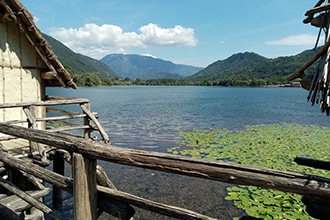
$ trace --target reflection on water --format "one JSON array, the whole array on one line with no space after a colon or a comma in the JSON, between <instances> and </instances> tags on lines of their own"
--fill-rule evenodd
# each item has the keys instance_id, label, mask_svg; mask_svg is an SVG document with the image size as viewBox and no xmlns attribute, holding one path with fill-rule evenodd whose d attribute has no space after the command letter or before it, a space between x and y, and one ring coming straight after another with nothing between
<instances>
[{"instance_id":1,"label":"reflection on water","mask_svg":"<svg viewBox=\"0 0 330 220\"><path fill-rule=\"evenodd\" d=\"M306 101L307 92L299 88L233 88L211 87L152 87L133 86L127 87L80 88L76 91L56 88L51 88L46 91L48 95L89 98L92 111L98 112L100 122L109 136L113 145L154 151L165 152L167 148L173 147L180 138L177 132L197 129L224 128L233 129L240 129L247 125L278 123L288 123L315 124L329 127L330 118L320 113L319 107L312 107ZM141 169L100 162L112 180L119 189L147 198L192 209L211 216L223 219L228 219L243 214L228 202L224 200L226 184ZM168 219L157 215L139 210L135 219Z\"/></svg>"}]
</instances>

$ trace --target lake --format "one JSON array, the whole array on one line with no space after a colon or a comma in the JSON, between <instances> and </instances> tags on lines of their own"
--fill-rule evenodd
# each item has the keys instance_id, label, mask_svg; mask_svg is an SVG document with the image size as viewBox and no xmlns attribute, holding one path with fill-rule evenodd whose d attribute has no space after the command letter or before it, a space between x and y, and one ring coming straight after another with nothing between
<instances>
[{"instance_id":1,"label":"lake","mask_svg":"<svg viewBox=\"0 0 330 220\"><path fill-rule=\"evenodd\" d=\"M216 87L200 87L188 86L184 87L146 86L122 86L116 87L80 88L76 90L58 88L47 88L47 95L87 98L91 101L91 110L97 112L101 123L110 138L112 144L118 146L162 152L166 152L167 148L173 147L179 139L178 131L190 131L196 129L225 128L234 130L243 128L247 125L282 123L313 124L330 127L330 118L320 111L319 106L312 106L307 101L308 92L300 88L238 88ZM136 195L170 204L192 209L204 214L223 219L232 219L232 217L244 215L242 211L238 210L229 202L224 200L226 193L225 188L228 184L196 179L158 172L106 163L101 162L111 179L119 189ZM136 219L169 219L137 209Z\"/></svg>"}]
</instances>

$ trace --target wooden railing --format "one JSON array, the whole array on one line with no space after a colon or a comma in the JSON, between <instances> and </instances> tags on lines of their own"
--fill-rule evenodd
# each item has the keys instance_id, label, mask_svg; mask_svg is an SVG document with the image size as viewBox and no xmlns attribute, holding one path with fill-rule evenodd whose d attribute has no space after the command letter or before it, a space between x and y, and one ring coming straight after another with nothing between
<instances>
[{"instance_id":1,"label":"wooden railing","mask_svg":"<svg viewBox=\"0 0 330 220\"><path fill-rule=\"evenodd\" d=\"M290 172L218 162L214 162L162 153L122 148L99 142L76 137L68 134L54 133L46 131L39 131L18 126L0 123L0 132L29 140L35 142L55 147L59 153L67 152L69 156L63 157L72 164L73 174L72 178L53 172L31 163L14 157L5 152L0 152L0 161L14 169L20 170L45 181L60 189L64 190L73 194L74 202L74 219L97 219L97 207L122 219L128 219L134 214L131 205L162 214L182 219L216 219L189 210L155 202L120 191L111 186L111 181L102 173L102 169L96 166L96 160L102 160L136 167L140 167L167 172L174 173L222 182L245 185L252 185L310 196L327 200L330 200L330 180L320 177ZM115 210L111 210L106 204L116 202L122 204ZM54 218L60 218L57 211L43 211ZM120 208L124 204L125 209Z\"/></svg>"},{"instance_id":2,"label":"wooden railing","mask_svg":"<svg viewBox=\"0 0 330 220\"><path fill-rule=\"evenodd\" d=\"M80 135L86 139L91 138L92 131L98 131L101 138L105 143L109 143L109 138L97 119L97 113L90 111L90 104L88 99L82 98L67 98L51 96L47 96L45 101L31 102L9 103L0 104L0 109L21 108L24 113L25 113L26 119L20 120L15 120L3 121L8 124L19 124L34 129L43 129L37 126L38 123L45 123L46 127L49 132L67 132L75 130L83 130ZM33 142L30 142L29 146L31 155L37 152L45 158L45 155L43 146ZM47 113L52 114L57 116L39 117L30 110L36 107L45 107ZM54 106L62 106L64 105L78 106L81 112L72 112L59 108L54 108ZM9 136L4 137L0 137L0 141L13 139L15 137ZM82 119L78 123L72 122L79 119ZM47 126L51 123L55 124L57 126Z\"/></svg>"}]
</instances>

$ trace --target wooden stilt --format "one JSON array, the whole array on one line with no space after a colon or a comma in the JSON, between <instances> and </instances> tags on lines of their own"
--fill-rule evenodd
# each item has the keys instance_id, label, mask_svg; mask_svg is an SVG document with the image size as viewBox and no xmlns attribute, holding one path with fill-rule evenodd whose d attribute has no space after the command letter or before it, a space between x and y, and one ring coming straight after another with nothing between
<instances>
[{"instance_id":1,"label":"wooden stilt","mask_svg":"<svg viewBox=\"0 0 330 220\"><path fill-rule=\"evenodd\" d=\"M73 186L74 208L74 219L77 220L83 219L96 220L97 218L97 200L96 177L96 160L84 157L80 154L74 153L73 156L73 166L72 164L74 182Z\"/></svg>"}]
</instances>

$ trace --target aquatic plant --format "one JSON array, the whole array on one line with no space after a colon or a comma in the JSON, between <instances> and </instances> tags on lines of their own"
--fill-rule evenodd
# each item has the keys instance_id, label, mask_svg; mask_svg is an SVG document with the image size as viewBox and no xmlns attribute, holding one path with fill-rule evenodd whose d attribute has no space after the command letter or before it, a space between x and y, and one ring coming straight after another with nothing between
<instances>
[{"instance_id":1,"label":"aquatic plant","mask_svg":"<svg viewBox=\"0 0 330 220\"><path fill-rule=\"evenodd\" d=\"M241 164L275 169L280 170L288 170L303 173L311 174L330 178L330 171L320 170L298 165L293 161L295 157L308 157L319 160L330 161L330 141L330 128L313 125L285 124L270 124L268 125L259 125L247 126L242 130L232 131L225 129L197 130L189 132L180 132L180 136L184 139L176 147L168 149L168 152L200 158L212 160L229 161ZM233 201L236 206L244 210L248 215L259 218L266 219L314 219L305 212L305 206L301 201L300 195L265 189L253 186L235 186L227 188L228 195L225 199Z\"/></svg>"}]
</instances>

